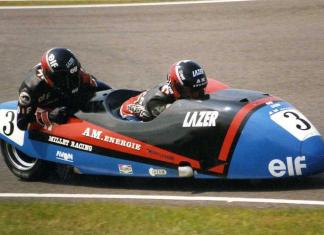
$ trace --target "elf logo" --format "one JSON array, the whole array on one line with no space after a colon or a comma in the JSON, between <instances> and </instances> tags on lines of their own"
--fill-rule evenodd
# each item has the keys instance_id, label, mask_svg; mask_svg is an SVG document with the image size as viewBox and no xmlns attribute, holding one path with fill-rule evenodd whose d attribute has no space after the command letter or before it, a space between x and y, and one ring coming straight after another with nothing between
<instances>
[{"instance_id":1,"label":"elf logo","mask_svg":"<svg viewBox=\"0 0 324 235\"><path fill-rule=\"evenodd\" d=\"M59 65L56 59L54 54L50 54L48 57L48 61L51 67L51 68L55 68L59 67Z\"/></svg>"},{"instance_id":2,"label":"elf logo","mask_svg":"<svg viewBox=\"0 0 324 235\"><path fill-rule=\"evenodd\" d=\"M305 161L306 160L305 156L298 156L293 159L293 157L287 157L285 162L279 159L275 159L270 162L268 166L268 169L271 175L275 177L281 177L288 173L288 176L301 176L302 174L302 170L303 168L307 168L307 164L306 166Z\"/></svg>"},{"instance_id":3,"label":"elf logo","mask_svg":"<svg viewBox=\"0 0 324 235\"><path fill-rule=\"evenodd\" d=\"M218 111L196 111L194 112L187 112L187 113L183 122L183 127L215 127L216 125L216 121L218 117L219 113Z\"/></svg>"}]
</instances>

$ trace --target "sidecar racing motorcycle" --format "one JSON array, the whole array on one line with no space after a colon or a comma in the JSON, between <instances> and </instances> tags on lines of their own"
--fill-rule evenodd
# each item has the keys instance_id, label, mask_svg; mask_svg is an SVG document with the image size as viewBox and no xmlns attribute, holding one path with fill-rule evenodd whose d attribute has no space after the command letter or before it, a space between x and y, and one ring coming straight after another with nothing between
<instances>
[{"instance_id":1,"label":"sidecar racing motorcycle","mask_svg":"<svg viewBox=\"0 0 324 235\"><path fill-rule=\"evenodd\" d=\"M16 125L17 101L0 103L0 137L2 154L7 165L14 175L22 179L29 180L39 179L47 173L49 164L62 164L70 166L76 172L81 174L147 177L184 177L207 178L248 179L260 179L307 176L324 172L324 143L321 135L307 118L291 104L279 98L257 91L234 89L211 79L207 88L209 100L179 100L175 102L154 120L148 122L124 121L119 115L119 108L125 100L138 94L139 91L123 89L114 89L98 92L89 104L89 112L77 112L66 124L56 125L46 128L34 124L26 131L19 130Z\"/></svg>"}]
</instances>

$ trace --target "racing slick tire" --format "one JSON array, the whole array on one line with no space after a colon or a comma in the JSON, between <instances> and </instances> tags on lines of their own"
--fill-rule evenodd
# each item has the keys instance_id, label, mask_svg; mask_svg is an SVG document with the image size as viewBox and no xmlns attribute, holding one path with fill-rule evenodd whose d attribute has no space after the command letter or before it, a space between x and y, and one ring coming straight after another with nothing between
<instances>
[{"instance_id":1,"label":"racing slick tire","mask_svg":"<svg viewBox=\"0 0 324 235\"><path fill-rule=\"evenodd\" d=\"M6 164L12 173L20 179L28 181L39 180L43 179L47 177L50 171L50 163L43 161L39 159L33 158L25 154L18 150L13 146L1 140L1 150Z\"/></svg>"}]
</instances>

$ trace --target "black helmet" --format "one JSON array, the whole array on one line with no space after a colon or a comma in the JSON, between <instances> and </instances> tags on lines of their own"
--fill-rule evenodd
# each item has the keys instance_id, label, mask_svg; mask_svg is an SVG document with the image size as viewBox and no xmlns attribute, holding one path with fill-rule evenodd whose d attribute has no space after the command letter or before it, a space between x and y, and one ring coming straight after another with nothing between
<instances>
[{"instance_id":1,"label":"black helmet","mask_svg":"<svg viewBox=\"0 0 324 235\"><path fill-rule=\"evenodd\" d=\"M79 62L72 52L68 49L64 48L52 48L44 53L41 60L41 65L44 75L45 79L50 86L57 88L64 92L73 92L79 87L80 83L80 72L81 66Z\"/></svg>"},{"instance_id":2,"label":"black helmet","mask_svg":"<svg viewBox=\"0 0 324 235\"><path fill-rule=\"evenodd\" d=\"M168 75L168 80L174 93L175 98L201 98L204 94L204 89L207 85L207 78L205 73L201 66L195 62L190 60L181 60L171 66Z\"/></svg>"}]
</instances>

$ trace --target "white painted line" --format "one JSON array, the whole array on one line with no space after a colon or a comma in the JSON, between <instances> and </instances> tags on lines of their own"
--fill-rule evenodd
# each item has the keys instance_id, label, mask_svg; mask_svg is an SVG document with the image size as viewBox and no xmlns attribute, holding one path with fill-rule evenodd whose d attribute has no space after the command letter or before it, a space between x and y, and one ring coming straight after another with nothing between
<instances>
[{"instance_id":1,"label":"white painted line","mask_svg":"<svg viewBox=\"0 0 324 235\"><path fill-rule=\"evenodd\" d=\"M304 200L275 199L259 198L253 198L231 197L222 197L200 196L181 196L159 195L130 195L108 194L48 194L26 193L0 193L0 198L51 198L80 199L123 199L146 200L158 200L181 201L205 201L226 202L231 203L235 202L258 203L286 204L305 205L317 205L324 206L324 201Z\"/></svg>"},{"instance_id":2,"label":"white painted line","mask_svg":"<svg viewBox=\"0 0 324 235\"><path fill-rule=\"evenodd\" d=\"M150 6L157 6L178 5L184 5L201 4L222 3L234 2L238 2L257 1L255 0L204 0L200 1L191 1L169 2L147 3L132 3L126 4L128 3L122 4L95 4L73 5L59 5L37 6L8 6L0 7L0 10L11 10L30 9L56 9L77 8L104 8L125 7L129 7Z\"/></svg>"}]
</instances>

